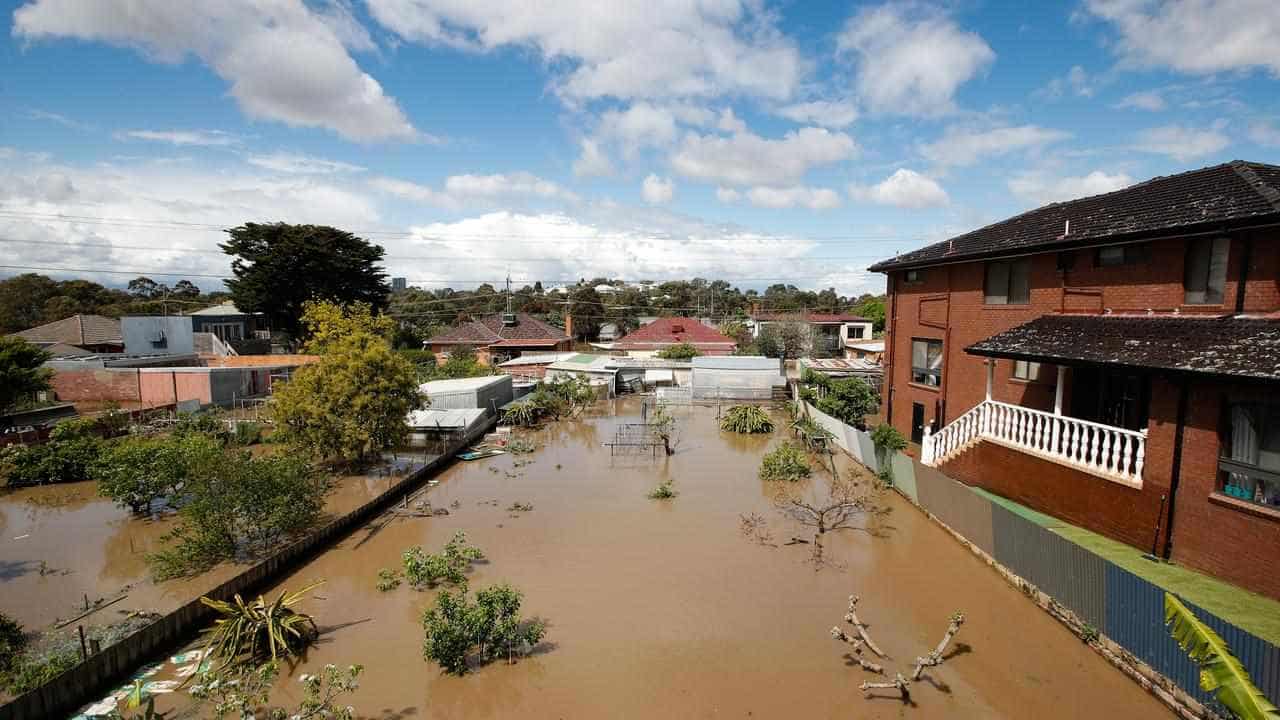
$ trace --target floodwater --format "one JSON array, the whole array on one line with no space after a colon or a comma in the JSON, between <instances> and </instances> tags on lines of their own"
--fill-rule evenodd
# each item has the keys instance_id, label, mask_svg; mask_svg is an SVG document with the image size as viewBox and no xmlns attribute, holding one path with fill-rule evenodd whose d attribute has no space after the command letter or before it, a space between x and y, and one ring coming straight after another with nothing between
<instances>
[{"instance_id":1,"label":"floodwater","mask_svg":"<svg viewBox=\"0 0 1280 720\"><path fill-rule=\"evenodd\" d=\"M82 621L86 626L118 620L122 611L139 610L164 613L177 608L241 571L244 565L224 563L198 576L155 583L150 578L145 556L163 547L162 536L173 528L175 516L140 517L98 495L95 481L22 488L0 494L0 610L30 630L40 630L59 620L68 620L84 611L86 596L89 602L127 597ZM398 478L377 472L366 476L345 476L337 478L326 500L326 511L331 514L344 513L380 495ZM421 465L426 458L410 451L397 457L402 473L407 462ZM254 446L254 453L273 451L274 445Z\"/></svg>"},{"instance_id":2,"label":"floodwater","mask_svg":"<svg viewBox=\"0 0 1280 720\"><path fill-rule=\"evenodd\" d=\"M340 701L370 718L547 718L753 717L768 718L1145 718L1170 716L1159 703L999 578L997 574L896 495L886 494L882 536L851 532L827 534L827 566L815 570L808 545L770 547L743 537L740 515L759 512L779 544L794 535L810 536L779 515L770 501L771 486L755 476L760 456L784 434L762 437L724 435L717 430L714 407L675 409L681 427L675 456L613 455L607 446L618 423L639 421L638 399L611 401L601 416L558 422L528 434L540 444L537 452L454 464L427 496L435 508L451 508L448 516L418 517L402 512L369 524L283 581L271 594L326 579L301 606L316 617L323 636L291 677L329 663L365 665L361 689ZM421 656L421 614L435 594L403 586L385 594L374 589L378 567L398 568L402 550L419 543L434 553L459 529L488 556L469 576L472 590L507 581L525 594L524 615L545 618L549 633L533 655L510 665L497 662L462 677L447 676ZM886 668L909 674L911 663L938 643L953 612L967 617L944 664L912 687L912 709L895 698L865 698L858 684L882 679L846 662L846 646L831 639L829 630L842 622L849 594L862 596L857 610L875 640L890 656ZM649 500L645 494L668 479L680 494L670 501ZM281 680L274 703L297 701L298 682ZM534 505L530 512L506 511L516 501Z\"/></svg>"}]
</instances>

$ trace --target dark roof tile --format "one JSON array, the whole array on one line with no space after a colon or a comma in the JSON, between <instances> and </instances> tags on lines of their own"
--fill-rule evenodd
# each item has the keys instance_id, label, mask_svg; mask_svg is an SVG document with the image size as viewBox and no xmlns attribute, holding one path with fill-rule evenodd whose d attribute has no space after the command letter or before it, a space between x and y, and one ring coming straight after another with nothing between
<instances>
[{"instance_id":1,"label":"dark roof tile","mask_svg":"<svg viewBox=\"0 0 1280 720\"><path fill-rule=\"evenodd\" d=\"M1046 315L967 347L966 352L976 355L1069 364L1074 363L1100 364L1280 381L1280 321L1272 319L1177 316L1069 315Z\"/></svg>"},{"instance_id":2,"label":"dark roof tile","mask_svg":"<svg viewBox=\"0 0 1280 720\"><path fill-rule=\"evenodd\" d=\"M966 259L1012 254L1036 248L1068 247L1114 237L1190 229L1200 225L1244 221L1280 215L1280 166L1240 161L1152 179L1114 192L1058 203L1054 203L944 241L876 263L869 270L881 272L905 267L918 267ZM1070 233L1065 233L1069 221Z\"/></svg>"}]
</instances>

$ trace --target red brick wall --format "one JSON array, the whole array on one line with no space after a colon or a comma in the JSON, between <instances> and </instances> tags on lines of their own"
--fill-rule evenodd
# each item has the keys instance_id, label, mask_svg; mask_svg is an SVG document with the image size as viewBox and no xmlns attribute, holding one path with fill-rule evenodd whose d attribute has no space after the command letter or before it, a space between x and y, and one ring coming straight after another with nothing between
<instances>
[{"instance_id":1,"label":"red brick wall","mask_svg":"<svg viewBox=\"0 0 1280 720\"><path fill-rule=\"evenodd\" d=\"M1227 314L1237 312L1237 287L1244 270L1245 239L1252 240L1243 309L1251 314L1280 310L1280 231L1270 230L1233 237L1223 305L1183 306L1183 281L1186 240L1174 239L1150 243L1150 261L1136 266L1093 268L1093 250L1077 250L1074 270L1058 273L1056 252L1031 256L1031 303L1020 306L984 306L983 291L984 262L927 267L923 283L904 285L900 271L890 283L885 392L895 428L909 436L912 402L924 403L927 421L935 419L935 407L941 405L944 425L983 400L986 386L986 359L965 354L964 347L1045 314L1060 312L1165 312ZM943 466L947 474L1142 549L1150 550L1161 494L1169 493L1179 390L1174 381L1153 377L1144 486L1140 491L985 442ZM1280 599L1280 519L1260 516L1209 499L1217 481L1218 427L1223 397L1235 392L1261 398L1276 388L1226 388L1206 380L1198 382L1190 393L1173 534L1173 560ZM1040 383L1027 384L1011 377L1013 362L1001 359L995 363L993 397L997 400L1043 409L1052 408L1056 367L1042 366ZM945 360L941 388L926 388L910 383L912 337L943 339ZM1063 400L1070 413L1070 372Z\"/></svg>"},{"instance_id":2,"label":"red brick wall","mask_svg":"<svg viewBox=\"0 0 1280 720\"><path fill-rule=\"evenodd\" d=\"M1280 231L1268 230L1233 238L1223 305L1191 306L1182 304L1186 239L1170 239L1149 243L1149 261L1137 265L1093 268L1093 249L1077 250L1074 270L1059 273L1056 252L1031 256L1031 297L1028 305L985 306L984 301L984 262L926 267L924 282L908 285L902 282L902 272L897 273L890 292L891 321L886 334L886 349L890 348L886 370L886 393L890 387L893 425L909 436L912 401L926 405L926 420L934 419L934 406L941 402L945 421L952 420L985 398L985 359L964 354L964 347L1045 314L1061 312L1166 312L1226 314L1236 311L1237 284L1242 272L1246 236L1252 241L1244 307L1248 312L1271 312L1280 307ZM1042 387L1030 387L1011 378L1012 362L997 361L993 391L994 399L1046 409L1052 407L1051 387L1056 377L1055 367L1042 368ZM945 364L941 389L926 388L910 384L912 337L944 340Z\"/></svg>"},{"instance_id":3,"label":"red brick wall","mask_svg":"<svg viewBox=\"0 0 1280 720\"><path fill-rule=\"evenodd\" d=\"M977 486L1052 516L1146 550L1150 549L1160 508L1158 492L1151 492L1146 484L1141 491L989 442L981 442L940 467L944 474L967 484Z\"/></svg>"},{"instance_id":4,"label":"red brick wall","mask_svg":"<svg viewBox=\"0 0 1280 720\"><path fill-rule=\"evenodd\" d=\"M57 370L51 384L59 400L69 401L139 401L138 372L133 369L87 369L71 371Z\"/></svg>"},{"instance_id":5,"label":"red brick wall","mask_svg":"<svg viewBox=\"0 0 1280 720\"><path fill-rule=\"evenodd\" d=\"M1226 501L1210 499L1218 483L1217 460L1220 454L1219 422L1224 402L1245 399L1256 400L1260 397L1258 387L1219 385L1201 382L1191 385L1174 524L1172 559L1180 564L1206 572L1265 595L1280 599L1280 574L1277 570L1277 560L1280 556L1280 518L1239 508Z\"/></svg>"}]
</instances>

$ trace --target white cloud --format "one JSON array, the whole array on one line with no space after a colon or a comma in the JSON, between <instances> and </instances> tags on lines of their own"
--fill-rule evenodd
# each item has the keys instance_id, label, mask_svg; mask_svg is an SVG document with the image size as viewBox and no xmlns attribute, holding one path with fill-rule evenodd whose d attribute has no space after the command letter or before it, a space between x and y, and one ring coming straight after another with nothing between
<instances>
[{"instance_id":1,"label":"white cloud","mask_svg":"<svg viewBox=\"0 0 1280 720\"><path fill-rule=\"evenodd\" d=\"M37 109L31 109L25 112L27 117L38 120L52 122L74 130L85 131L92 129L92 126L80 122L61 114Z\"/></svg>"},{"instance_id":2,"label":"white cloud","mask_svg":"<svg viewBox=\"0 0 1280 720\"><path fill-rule=\"evenodd\" d=\"M674 142L677 136L676 114L670 108L656 106L646 102L636 102L624 110L608 110L601 115L597 137L619 144L630 158L639 150L648 147L665 147Z\"/></svg>"},{"instance_id":3,"label":"white cloud","mask_svg":"<svg viewBox=\"0 0 1280 720\"><path fill-rule=\"evenodd\" d=\"M526 172L485 175L465 174L449 176L445 181L442 189L394 178L378 177L370 180L370 186L384 193L413 201L450 209L455 209L474 204L490 204L524 198L575 203L581 201L577 195L556 183Z\"/></svg>"},{"instance_id":4,"label":"white cloud","mask_svg":"<svg viewBox=\"0 0 1280 720\"><path fill-rule=\"evenodd\" d=\"M975 130L952 126L947 128L940 140L920 146L920 152L927 159L941 166L961 166L972 165L983 157L1004 155L1012 152L1036 148L1071 137L1067 132L1039 127L1034 125L1023 125L981 130Z\"/></svg>"},{"instance_id":5,"label":"white cloud","mask_svg":"<svg viewBox=\"0 0 1280 720\"><path fill-rule=\"evenodd\" d=\"M395 102L369 74L363 72L347 52L347 46L362 44L352 28L336 33L333 13L322 18L300 2L253 2L249 0L189 3L166 0L101 1L85 3L79 0L35 0L14 12L13 35L28 40L70 37L136 48L155 61L177 65L193 54L230 84L230 92L247 116L283 122L292 126L323 127L356 141L430 139L418 133Z\"/></svg>"},{"instance_id":6,"label":"white cloud","mask_svg":"<svg viewBox=\"0 0 1280 720\"><path fill-rule=\"evenodd\" d=\"M589 138L583 138L580 142L580 154L573 164L573 171L576 176L583 177L611 175L614 171L612 163L600 146L599 141Z\"/></svg>"},{"instance_id":7,"label":"white cloud","mask_svg":"<svg viewBox=\"0 0 1280 720\"><path fill-rule=\"evenodd\" d=\"M721 203L732 204L738 202L741 198L741 193L735 189L721 186L716 188L716 197Z\"/></svg>"},{"instance_id":8,"label":"white cloud","mask_svg":"<svg viewBox=\"0 0 1280 720\"><path fill-rule=\"evenodd\" d=\"M1124 173L1109 174L1103 171L1097 170L1083 176L1051 177L1041 172L1030 172L1019 175L1008 181L1008 187L1016 196L1037 206L1110 192L1132 185L1134 181L1130 176Z\"/></svg>"},{"instance_id":9,"label":"white cloud","mask_svg":"<svg viewBox=\"0 0 1280 720\"><path fill-rule=\"evenodd\" d=\"M787 185L795 183L812 167L835 163L853 156L859 150L851 136L822 128L806 127L788 133L780 139L769 139L747 132L730 136L687 134L680 147L670 158L672 167L681 174L696 179L733 185Z\"/></svg>"},{"instance_id":10,"label":"white cloud","mask_svg":"<svg viewBox=\"0 0 1280 720\"><path fill-rule=\"evenodd\" d=\"M1254 142L1260 145L1268 147L1280 147L1280 128L1275 125L1268 122L1258 121L1250 125L1248 136Z\"/></svg>"},{"instance_id":11,"label":"white cloud","mask_svg":"<svg viewBox=\"0 0 1280 720\"><path fill-rule=\"evenodd\" d=\"M524 0L477 2L472 0L368 0L369 11L378 22L406 40L482 52L509 46L534 48L556 71L555 91L570 102L607 97L623 99L707 97L729 94L784 100L792 94L803 72L803 62L797 48L773 26L773 15L751 0L719 0L715 2L666 2L658 4L583 0L538 4Z\"/></svg>"},{"instance_id":12,"label":"white cloud","mask_svg":"<svg viewBox=\"0 0 1280 720\"><path fill-rule=\"evenodd\" d=\"M837 39L837 51L855 56L856 63L856 85L861 99L874 110L881 112L925 116L943 114L955 110L954 95L959 87L989 67L995 59L995 53L978 34L964 30L940 12L919 4L890 4L861 10L849 20Z\"/></svg>"},{"instance_id":13,"label":"white cloud","mask_svg":"<svg viewBox=\"0 0 1280 720\"><path fill-rule=\"evenodd\" d=\"M905 168L898 170L881 182L870 186L861 186L851 185L849 189L850 195L854 200L898 207L915 209L947 205L950 197L937 181L929 177Z\"/></svg>"},{"instance_id":14,"label":"white cloud","mask_svg":"<svg viewBox=\"0 0 1280 720\"><path fill-rule=\"evenodd\" d=\"M1157 112L1165 109L1167 104L1161 92L1157 90L1135 92L1122 99L1115 107L1120 108L1129 108Z\"/></svg>"},{"instance_id":15,"label":"white cloud","mask_svg":"<svg viewBox=\"0 0 1280 720\"><path fill-rule=\"evenodd\" d=\"M674 195L674 182L669 178L661 178L654 174L649 174L642 183L642 196L645 202L652 204L660 204L670 202Z\"/></svg>"},{"instance_id":16,"label":"white cloud","mask_svg":"<svg viewBox=\"0 0 1280 720\"><path fill-rule=\"evenodd\" d=\"M1069 93L1078 97L1093 97L1095 90L1087 72L1079 65L1074 65L1065 76L1053 78L1047 85L1034 93L1035 97L1048 100L1057 100Z\"/></svg>"},{"instance_id":17,"label":"white cloud","mask_svg":"<svg viewBox=\"0 0 1280 720\"><path fill-rule=\"evenodd\" d=\"M830 189L801 186L781 187L759 186L748 189L746 196L751 204L758 207L778 209L800 207L816 210L825 210L839 207L841 203L839 194Z\"/></svg>"},{"instance_id":18,"label":"white cloud","mask_svg":"<svg viewBox=\"0 0 1280 720\"><path fill-rule=\"evenodd\" d=\"M1200 129L1176 125L1169 125L1145 130L1138 133L1135 149L1151 153L1166 155L1180 161L1186 161L1219 152L1230 144L1230 139L1220 131L1220 125L1210 129Z\"/></svg>"},{"instance_id":19,"label":"white cloud","mask_svg":"<svg viewBox=\"0 0 1280 720\"><path fill-rule=\"evenodd\" d=\"M353 172L363 172L365 168L357 165L299 154L279 152L265 155L249 155L246 160L250 164L265 169L288 174L323 174Z\"/></svg>"},{"instance_id":20,"label":"white cloud","mask_svg":"<svg viewBox=\"0 0 1280 720\"><path fill-rule=\"evenodd\" d=\"M219 147L236 145L242 142L238 136L224 131L216 130L171 130L167 131L151 130L128 130L115 133L115 137L120 140L141 140L167 143L177 146L196 146Z\"/></svg>"},{"instance_id":21,"label":"white cloud","mask_svg":"<svg viewBox=\"0 0 1280 720\"><path fill-rule=\"evenodd\" d=\"M1148 0L1086 0L1085 7L1094 15L1113 24L1119 33L1117 49L1126 64L1143 67L1162 66L1185 73L1202 74L1259 68L1269 70L1272 75L1280 77L1280 4L1270 0L1172 0L1168 2L1152 2Z\"/></svg>"},{"instance_id":22,"label":"white cloud","mask_svg":"<svg viewBox=\"0 0 1280 720\"><path fill-rule=\"evenodd\" d=\"M855 105L850 101L813 101L788 105L778 108L776 114L799 123L809 123L834 129L842 129L857 120L859 114Z\"/></svg>"},{"instance_id":23,"label":"white cloud","mask_svg":"<svg viewBox=\"0 0 1280 720\"><path fill-rule=\"evenodd\" d=\"M736 116L732 108L726 108L720 114L717 123L717 129L731 133L740 133L747 132L747 124Z\"/></svg>"}]
</instances>

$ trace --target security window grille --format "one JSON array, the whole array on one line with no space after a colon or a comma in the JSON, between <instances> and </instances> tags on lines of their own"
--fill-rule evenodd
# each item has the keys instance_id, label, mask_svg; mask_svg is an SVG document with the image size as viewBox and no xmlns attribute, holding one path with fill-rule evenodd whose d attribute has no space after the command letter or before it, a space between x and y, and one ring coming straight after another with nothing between
<instances>
[{"instance_id":1,"label":"security window grille","mask_svg":"<svg viewBox=\"0 0 1280 720\"><path fill-rule=\"evenodd\" d=\"M1040 374L1040 363L1019 360L1014 362L1013 371L1013 377L1017 379L1029 381L1038 381Z\"/></svg>"},{"instance_id":2,"label":"security window grille","mask_svg":"<svg viewBox=\"0 0 1280 720\"><path fill-rule=\"evenodd\" d=\"M1099 267L1106 267L1141 264L1147 261L1147 246L1143 244L1132 244L1130 245L1117 245L1098 248L1095 257L1095 265Z\"/></svg>"},{"instance_id":3,"label":"security window grille","mask_svg":"<svg viewBox=\"0 0 1280 720\"><path fill-rule=\"evenodd\" d=\"M1230 241L1227 237L1194 239L1188 243L1184 283L1186 304L1223 304Z\"/></svg>"},{"instance_id":4,"label":"security window grille","mask_svg":"<svg viewBox=\"0 0 1280 720\"><path fill-rule=\"evenodd\" d=\"M943 354L943 344L941 340L912 339L912 381L919 384L936 387L941 385Z\"/></svg>"},{"instance_id":5,"label":"security window grille","mask_svg":"<svg viewBox=\"0 0 1280 720\"><path fill-rule=\"evenodd\" d=\"M985 303L989 305L1022 304L1029 304L1029 278L1030 260L1025 258L1011 261L994 261L986 264Z\"/></svg>"}]
</instances>

